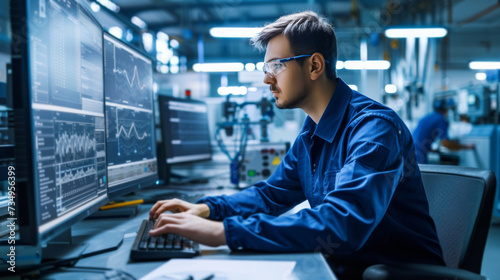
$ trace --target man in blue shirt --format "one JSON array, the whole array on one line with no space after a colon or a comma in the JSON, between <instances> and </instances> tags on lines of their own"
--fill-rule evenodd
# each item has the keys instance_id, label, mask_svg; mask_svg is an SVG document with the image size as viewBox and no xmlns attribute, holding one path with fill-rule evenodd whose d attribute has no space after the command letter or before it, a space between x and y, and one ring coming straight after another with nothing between
<instances>
[{"instance_id":1,"label":"man in blue shirt","mask_svg":"<svg viewBox=\"0 0 500 280\"><path fill-rule=\"evenodd\" d=\"M427 157L433 143L436 139L440 139L440 144L451 150L457 151L463 149L473 149L475 145L471 144L464 145L455 140L450 140L448 136L448 130L449 124L446 118L449 108L453 106L452 100L438 99L433 102L434 112L431 113L423 117L419 122L413 134L417 158L418 163L427 163L428 161Z\"/></svg>"},{"instance_id":2,"label":"man in blue shirt","mask_svg":"<svg viewBox=\"0 0 500 280\"><path fill-rule=\"evenodd\" d=\"M226 244L233 250L256 250L274 252L322 252L338 276L344 278L351 276L359 277L367 266L377 263L415 262L433 264L444 264L434 224L428 212L428 205L415 156L414 146L410 133L397 114L390 109L349 88L342 80L336 77L335 67L337 54L335 33L330 24L313 12L303 12L282 17L266 27L253 40L254 46L265 50L264 82L270 85L277 108L302 108L308 116L299 135L278 168L270 178L231 196L206 197L193 204L175 199L156 202L150 213L150 219L157 219L156 228L150 232L152 236L170 232L179 234L204 244L216 246ZM311 207L292 215L279 215L307 199ZM168 210L179 213L161 214Z\"/></svg>"}]
</instances>

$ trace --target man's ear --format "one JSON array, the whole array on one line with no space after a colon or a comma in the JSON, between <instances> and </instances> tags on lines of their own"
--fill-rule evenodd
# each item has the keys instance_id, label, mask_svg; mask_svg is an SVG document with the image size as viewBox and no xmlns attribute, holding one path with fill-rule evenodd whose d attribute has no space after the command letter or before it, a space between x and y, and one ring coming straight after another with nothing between
<instances>
[{"instance_id":1,"label":"man's ear","mask_svg":"<svg viewBox=\"0 0 500 280\"><path fill-rule=\"evenodd\" d=\"M322 54L318 53L314 53L310 58L310 64L311 62L310 69L310 76L311 80L317 80L325 71L326 63L324 58Z\"/></svg>"}]
</instances>

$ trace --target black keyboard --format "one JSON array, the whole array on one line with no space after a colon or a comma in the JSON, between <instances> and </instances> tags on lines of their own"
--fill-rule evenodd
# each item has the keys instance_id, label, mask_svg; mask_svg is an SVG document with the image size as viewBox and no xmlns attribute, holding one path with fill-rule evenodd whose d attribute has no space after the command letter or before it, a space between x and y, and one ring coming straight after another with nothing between
<instances>
[{"instance_id":1,"label":"black keyboard","mask_svg":"<svg viewBox=\"0 0 500 280\"><path fill-rule=\"evenodd\" d=\"M199 244L190 240L175 234L169 234L156 237L151 237L149 234L150 229L154 228L154 221L148 220L143 220L133 244L130 255L131 259L136 261L149 260L166 260L172 258L191 258L200 254Z\"/></svg>"}]
</instances>

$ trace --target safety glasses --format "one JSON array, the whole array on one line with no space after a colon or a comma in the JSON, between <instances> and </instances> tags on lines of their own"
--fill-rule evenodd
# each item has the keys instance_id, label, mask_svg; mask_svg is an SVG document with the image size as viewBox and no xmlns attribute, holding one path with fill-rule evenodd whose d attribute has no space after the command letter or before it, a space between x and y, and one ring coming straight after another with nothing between
<instances>
[{"instance_id":1,"label":"safety glasses","mask_svg":"<svg viewBox=\"0 0 500 280\"><path fill-rule=\"evenodd\" d=\"M299 56L277 59L272 60L266 63L264 63L263 68L264 73L268 75L272 78L273 78L281 72L287 68L287 62L298 59L307 57L311 57L313 55L299 55ZM326 63L329 63L329 61L325 60Z\"/></svg>"}]
</instances>

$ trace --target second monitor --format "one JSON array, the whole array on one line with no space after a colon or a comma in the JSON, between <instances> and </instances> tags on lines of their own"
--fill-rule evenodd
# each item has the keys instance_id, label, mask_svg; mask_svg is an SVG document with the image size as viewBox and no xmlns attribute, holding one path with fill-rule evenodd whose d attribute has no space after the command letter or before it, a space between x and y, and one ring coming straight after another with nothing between
<instances>
[{"instance_id":1,"label":"second monitor","mask_svg":"<svg viewBox=\"0 0 500 280\"><path fill-rule=\"evenodd\" d=\"M161 154L165 157L162 162L167 164L166 171L169 172L169 166L176 164L211 160L212 155L208 119L208 108L205 102L189 99L181 99L162 95L158 95L158 99L162 137ZM165 177L170 177L170 173Z\"/></svg>"},{"instance_id":2,"label":"second monitor","mask_svg":"<svg viewBox=\"0 0 500 280\"><path fill-rule=\"evenodd\" d=\"M153 72L151 60L145 55L105 32L104 37L105 94L107 137L108 175L108 194L111 198L137 190L141 188L154 185L157 179L157 163L154 130L153 97Z\"/></svg>"}]
</instances>

